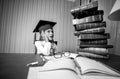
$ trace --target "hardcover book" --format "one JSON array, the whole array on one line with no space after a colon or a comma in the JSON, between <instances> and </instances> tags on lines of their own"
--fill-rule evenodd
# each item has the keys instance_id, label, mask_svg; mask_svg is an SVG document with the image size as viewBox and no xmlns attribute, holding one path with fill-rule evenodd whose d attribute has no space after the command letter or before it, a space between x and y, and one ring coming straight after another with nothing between
<instances>
[{"instance_id":1,"label":"hardcover book","mask_svg":"<svg viewBox=\"0 0 120 79\"><path fill-rule=\"evenodd\" d=\"M87 30L75 31L74 34L77 35L81 34L85 34L92 33L90 34L94 33L98 34L103 33L101 34L105 33L105 27L97 27L99 28L86 29Z\"/></svg>"},{"instance_id":2,"label":"hardcover book","mask_svg":"<svg viewBox=\"0 0 120 79\"><path fill-rule=\"evenodd\" d=\"M91 11L93 10L89 11L91 10L84 10L86 11L81 11L73 13L72 14L75 20L76 19L82 19L82 18L95 15L104 14L104 11L102 10L97 10Z\"/></svg>"},{"instance_id":3,"label":"hardcover book","mask_svg":"<svg viewBox=\"0 0 120 79\"><path fill-rule=\"evenodd\" d=\"M113 45L80 45L79 48L86 48L91 47L104 48L113 48Z\"/></svg>"},{"instance_id":4,"label":"hardcover book","mask_svg":"<svg viewBox=\"0 0 120 79\"><path fill-rule=\"evenodd\" d=\"M74 24L75 30L75 31L79 31L89 29L102 27L106 27L106 22L104 21L105 22L101 22L91 23L83 23L75 25Z\"/></svg>"},{"instance_id":5,"label":"hardcover book","mask_svg":"<svg viewBox=\"0 0 120 79\"><path fill-rule=\"evenodd\" d=\"M100 15L95 15L86 17L81 19L73 19L73 25L84 23L97 22L102 22L103 20L103 14L98 14Z\"/></svg>"},{"instance_id":6,"label":"hardcover book","mask_svg":"<svg viewBox=\"0 0 120 79\"><path fill-rule=\"evenodd\" d=\"M109 59L109 54L107 55L101 55L88 52L78 52L79 55L83 57L93 58L98 59Z\"/></svg>"},{"instance_id":7,"label":"hardcover book","mask_svg":"<svg viewBox=\"0 0 120 79\"><path fill-rule=\"evenodd\" d=\"M103 55L104 56L109 55L108 50L109 49L103 48L95 48L89 47L91 48L77 48L77 52L92 53L94 54Z\"/></svg>"},{"instance_id":8,"label":"hardcover book","mask_svg":"<svg viewBox=\"0 0 120 79\"><path fill-rule=\"evenodd\" d=\"M104 33L106 34L82 34L78 35L78 39L83 40L94 40L97 39L95 40L99 39L97 40L104 39L109 39L110 38L110 34L108 33Z\"/></svg>"},{"instance_id":9,"label":"hardcover book","mask_svg":"<svg viewBox=\"0 0 120 79\"><path fill-rule=\"evenodd\" d=\"M102 39L104 40L78 40L78 45L107 45L108 42L107 39Z\"/></svg>"}]
</instances>

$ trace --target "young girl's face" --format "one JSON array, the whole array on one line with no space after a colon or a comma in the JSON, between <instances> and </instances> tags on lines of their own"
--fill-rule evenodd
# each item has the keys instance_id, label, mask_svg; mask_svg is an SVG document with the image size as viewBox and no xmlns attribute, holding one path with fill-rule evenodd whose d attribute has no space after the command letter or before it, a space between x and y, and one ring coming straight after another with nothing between
<instances>
[{"instance_id":1,"label":"young girl's face","mask_svg":"<svg viewBox=\"0 0 120 79\"><path fill-rule=\"evenodd\" d=\"M46 31L44 32L49 41L52 40L53 40L54 34L54 33L53 29L46 29L48 30L44 30Z\"/></svg>"}]
</instances>

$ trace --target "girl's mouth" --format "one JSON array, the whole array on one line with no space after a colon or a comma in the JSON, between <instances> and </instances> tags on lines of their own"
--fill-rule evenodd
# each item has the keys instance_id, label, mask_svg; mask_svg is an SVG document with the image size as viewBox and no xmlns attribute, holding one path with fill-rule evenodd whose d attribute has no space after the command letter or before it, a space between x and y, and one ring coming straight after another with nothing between
<instances>
[{"instance_id":1,"label":"girl's mouth","mask_svg":"<svg viewBox=\"0 0 120 79\"><path fill-rule=\"evenodd\" d=\"M53 36L49 36L52 38L53 38Z\"/></svg>"}]
</instances>

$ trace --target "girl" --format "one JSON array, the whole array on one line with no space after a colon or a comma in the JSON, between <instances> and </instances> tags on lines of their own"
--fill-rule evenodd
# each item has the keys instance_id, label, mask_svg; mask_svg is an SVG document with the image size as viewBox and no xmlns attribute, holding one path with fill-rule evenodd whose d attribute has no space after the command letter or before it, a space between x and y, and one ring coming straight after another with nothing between
<instances>
[{"instance_id":1,"label":"girl","mask_svg":"<svg viewBox=\"0 0 120 79\"><path fill-rule=\"evenodd\" d=\"M40 39L36 41L35 42L35 46L37 50L37 54L41 55L39 56L43 58L41 59L45 59L44 56L50 56L55 55L56 52L57 54L57 48L56 43L53 38L54 36L53 26L57 23L48 21L41 20L40 20L38 24L34 30L33 32L39 32L40 36Z\"/></svg>"}]
</instances>

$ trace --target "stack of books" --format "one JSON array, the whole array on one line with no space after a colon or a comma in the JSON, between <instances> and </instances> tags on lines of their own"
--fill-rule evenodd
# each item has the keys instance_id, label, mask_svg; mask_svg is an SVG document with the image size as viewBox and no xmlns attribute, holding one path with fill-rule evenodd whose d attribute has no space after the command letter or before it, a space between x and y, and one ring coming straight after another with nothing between
<instances>
[{"instance_id":1,"label":"stack of books","mask_svg":"<svg viewBox=\"0 0 120 79\"><path fill-rule=\"evenodd\" d=\"M109 48L113 48L113 45L108 45L108 39L110 39L110 34L105 32L106 25L106 21L103 21L103 19L104 11L102 10L98 10L98 1L94 1L82 6L80 6L76 8L71 10L71 14L73 15L73 25L75 29L74 35L77 36L78 40L78 45L77 52L82 56L84 56L94 58L100 58L107 59L109 58L109 54L108 50Z\"/></svg>"}]
</instances>

